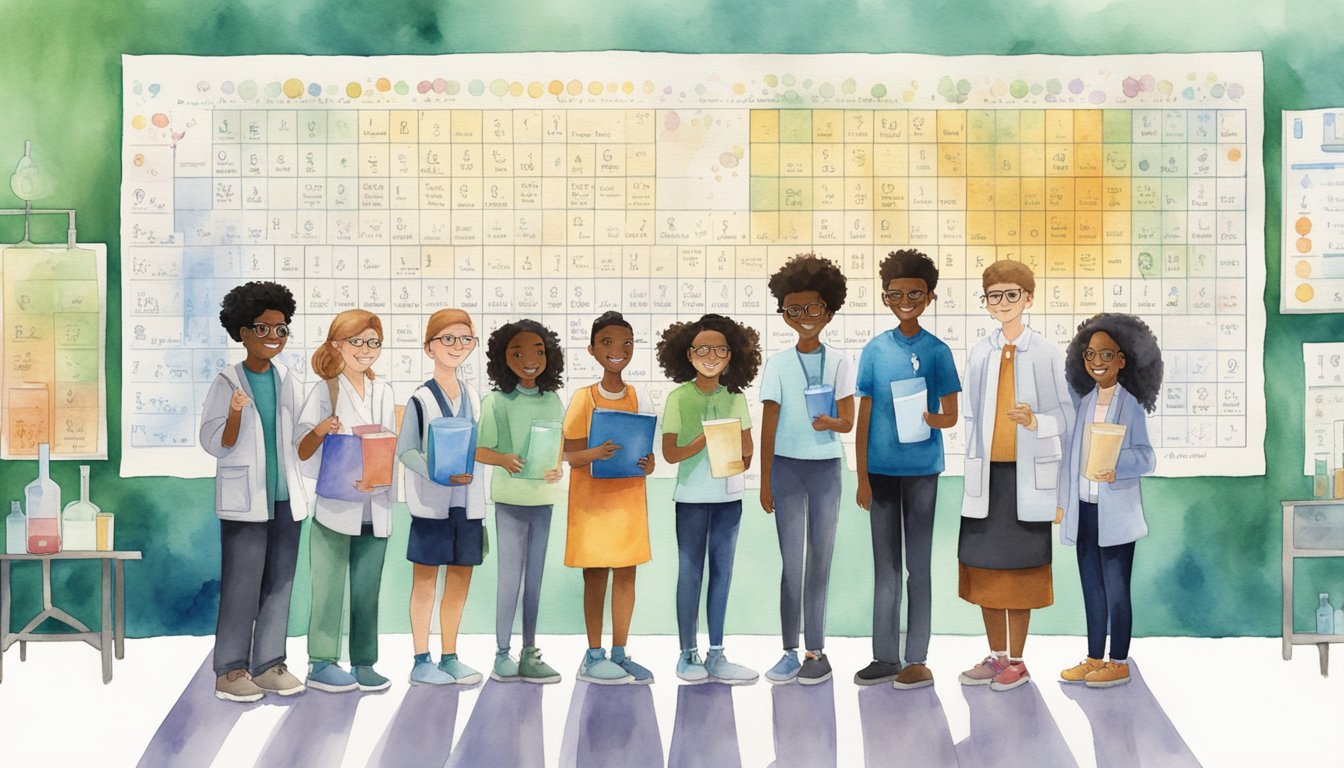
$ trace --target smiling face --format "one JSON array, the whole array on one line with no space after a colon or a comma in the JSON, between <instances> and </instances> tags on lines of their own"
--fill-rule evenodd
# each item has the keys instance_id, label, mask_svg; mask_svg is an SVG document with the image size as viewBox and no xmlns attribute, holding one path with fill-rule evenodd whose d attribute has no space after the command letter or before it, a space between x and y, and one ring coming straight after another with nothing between
<instances>
[{"instance_id":1,"label":"smiling face","mask_svg":"<svg viewBox=\"0 0 1344 768\"><path fill-rule=\"evenodd\" d=\"M989 315L1002 324L1006 324L1016 320L1028 309L1032 306L1033 298L1031 294L1015 283L995 283L986 288L984 305ZM997 304L991 302L990 298L998 296L1002 294ZM1009 300L1014 296L1018 297L1016 302Z\"/></svg>"},{"instance_id":2,"label":"smiling face","mask_svg":"<svg viewBox=\"0 0 1344 768\"><path fill-rule=\"evenodd\" d=\"M781 314L786 324L798 334L801 341L810 341L819 337L833 317L833 313L825 305L817 291L800 291L786 294L783 298L783 310ZM820 310L820 314L816 317L809 313ZM790 314L791 308L799 313L795 316Z\"/></svg>"},{"instance_id":3,"label":"smiling face","mask_svg":"<svg viewBox=\"0 0 1344 768\"><path fill-rule=\"evenodd\" d=\"M703 377L711 379L719 377L727 368L731 360L731 350L724 335L720 332L711 330L703 330L694 337L691 346L687 351L688 358L697 372ZM697 348L707 348L707 354L703 357L696 353ZM727 349L727 356L719 357L719 351Z\"/></svg>"},{"instance_id":4,"label":"smiling face","mask_svg":"<svg viewBox=\"0 0 1344 768\"><path fill-rule=\"evenodd\" d=\"M927 282L922 278L893 278L884 289L883 302L901 322L917 319L924 311L935 296L928 288ZM897 298L888 298L889 295L894 296L893 291L902 294ZM911 298L912 291L917 298Z\"/></svg>"},{"instance_id":5,"label":"smiling face","mask_svg":"<svg viewBox=\"0 0 1344 768\"><path fill-rule=\"evenodd\" d=\"M605 371L620 374L629 364L634 347L632 330L618 325L608 325L599 330L593 343L588 346L588 351Z\"/></svg>"},{"instance_id":6,"label":"smiling face","mask_svg":"<svg viewBox=\"0 0 1344 768\"><path fill-rule=\"evenodd\" d=\"M508 342L505 352L507 366L519 379L519 386L531 388L536 386L536 379L546 368L546 347L540 336L533 332L525 331L517 334Z\"/></svg>"},{"instance_id":7,"label":"smiling face","mask_svg":"<svg viewBox=\"0 0 1344 768\"><path fill-rule=\"evenodd\" d=\"M1084 353L1084 363L1088 374L1100 387L1107 388L1114 386L1118 380L1119 373L1126 365L1125 357L1115 340L1105 331L1097 331L1092 336Z\"/></svg>"},{"instance_id":8,"label":"smiling face","mask_svg":"<svg viewBox=\"0 0 1344 768\"><path fill-rule=\"evenodd\" d=\"M358 374L363 374L371 367L381 354L381 339L377 331L373 328L366 328L361 332L345 340L335 340L330 342L340 353L345 370ZM369 342L379 343L379 348L374 348L370 346ZM351 339L358 341L352 343Z\"/></svg>"},{"instance_id":9,"label":"smiling face","mask_svg":"<svg viewBox=\"0 0 1344 768\"><path fill-rule=\"evenodd\" d=\"M244 326L240 332L241 341L249 356L255 359L270 360L283 351L287 342L287 337L278 337L275 331L276 326L285 325L284 314L278 309L268 309L254 319L251 326ZM267 326L269 330L265 336L258 335L255 329L257 325Z\"/></svg>"},{"instance_id":10,"label":"smiling face","mask_svg":"<svg viewBox=\"0 0 1344 768\"><path fill-rule=\"evenodd\" d=\"M451 369L457 369L478 345L474 342L470 345L462 345L460 338L466 336L471 336L475 333L469 324L458 322L443 327L425 346L426 355L435 360L436 365ZM445 346L442 341L442 336L451 335L460 339L449 346Z\"/></svg>"}]
</instances>

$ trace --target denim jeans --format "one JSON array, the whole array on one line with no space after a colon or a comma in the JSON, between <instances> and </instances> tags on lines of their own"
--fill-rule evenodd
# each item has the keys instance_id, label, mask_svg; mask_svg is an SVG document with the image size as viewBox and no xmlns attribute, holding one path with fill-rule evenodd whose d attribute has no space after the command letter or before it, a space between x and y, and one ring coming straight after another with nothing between
<instances>
[{"instance_id":1,"label":"denim jeans","mask_svg":"<svg viewBox=\"0 0 1344 768\"><path fill-rule=\"evenodd\" d=\"M711 503L676 502L676 529L679 557L679 567L676 598L680 642L683 650L696 648L700 597L706 559L709 563L709 580L706 604L710 646L721 646L723 642L724 621L741 514L741 501Z\"/></svg>"},{"instance_id":2,"label":"denim jeans","mask_svg":"<svg viewBox=\"0 0 1344 768\"><path fill-rule=\"evenodd\" d=\"M870 518L875 574L872 639L874 659L891 664L900 664L900 616L903 567L903 553L908 575L905 586L908 595L905 663L921 663L926 661L931 628L931 550L938 475L897 477L868 473L872 496Z\"/></svg>"},{"instance_id":3,"label":"denim jeans","mask_svg":"<svg viewBox=\"0 0 1344 768\"><path fill-rule=\"evenodd\" d=\"M1135 542L1105 547L1098 546L1098 505L1080 500L1076 551L1083 593L1088 639L1088 656L1095 659L1104 659L1108 620L1111 640L1111 659L1119 661L1127 660L1132 630L1132 613L1130 587Z\"/></svg>"},{"instance_id":4,"label":"denim jeans","mask_svg":"<svg viewBox=\"0 0 1344 768\"><path fill-rule=\"evenodd\" d=\"M301 521L293 520L289 501L276 501L273 519L263 522L220 521L221 551L220 597L213 665L217 676L237 669L245 669L255 676L286 660L287 625L301 530Z\"/></svg>"},{"instance_id":5,"label":"denim jeans","mask_svg":"<svg viewBox=\"0 0 1344 768\"><path fill-rule=\"evenodd\" d=\"M777 529L782 562L780 604L782 641L785 649L797 649L801 625L805 630L806 650L821 651L825 643L825 614L829 575L837 528L841 481L840 459L805 460L776 456L772 463L771 486L775 507L773 516Z\"/></svg>"},{"instance_id":6,"label":"denim jeans","mask_svg":"<svg viewBox=\"0 0 1344 768\"><path fill-rule=\"evenodd\" d=\"M496 607L496 625L497 647L509 648L521 588L523 601L522 616L522 642L524 647L535 646L537 618L553 505L522 506L495 502L495 519L497 530L496 554L499 565Z\"/></svg>"}]
</instances>

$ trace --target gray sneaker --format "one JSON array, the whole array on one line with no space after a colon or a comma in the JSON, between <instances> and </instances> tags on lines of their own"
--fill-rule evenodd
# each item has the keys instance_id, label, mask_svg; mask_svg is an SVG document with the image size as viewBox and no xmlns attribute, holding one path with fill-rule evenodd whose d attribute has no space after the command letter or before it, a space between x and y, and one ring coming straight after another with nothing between
<instances>
[{"instance_id":1,"label":"gray sneaker","mask_svg":"<svg viewBox=\"0 0 1344 768\"><path fill-rule=\"evenodd\" d=\"M300 693L305 690L304 684L295 676L288 672L286 663L279 663L264 671L252 679L253 683L264 691L282 696L288 696Z\"/></svg>"},{"instance_id":2,"label":"gray sneaker","mask_svg":"<svg viewBox=\"0 0 1344 768\"><path fill-rule=\"evenodd\" d=\"M858 685L875 685L894 681L902 669L899 663L889 663L875 660L854 675L854 682Z\"/></svg>"},{"instance_id":3,"label":"gray sneaker","mask_svg":"<svg viewBox=\"0 0 1344 768\"><path fill-rule=\"evenodd\" d=\"M731 685L752 685L760 678L758 673L741 665L730 662L723 653L723 649L711 647L705 659L705 669L713 681Z\"/></svg>"},{"instance_id":4,"label":"gray sneaker","mask_svg":"<svg viewBox=\"0 0 1344 768\"><path fill-rule=\"evenodd\" d=\"M246 670L236 669L217 677L215 695L218 699L246 703L258 701L264 696L265 691L255 684Z\"/></svg>"},{"instance_id":5,"label":"gray sneaker","mask_svg":"<svg viewBox=\"0 0 1344 768\"><path fill-rule=\"evenodd\" d=\"M823 653L814 658L809 654L803 660L801 668L796 678L798 683L802 685L811 685L818 684L830 679L832 675L832 669L827 656Z\"/></svg>"}]
</instances>

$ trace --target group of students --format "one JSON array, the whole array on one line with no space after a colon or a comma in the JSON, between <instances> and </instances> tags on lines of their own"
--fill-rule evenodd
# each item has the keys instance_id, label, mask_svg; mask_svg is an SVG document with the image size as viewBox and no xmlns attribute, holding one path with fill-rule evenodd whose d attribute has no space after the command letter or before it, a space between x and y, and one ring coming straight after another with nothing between
<instances>
[{"instance_id":1,"label":"group of students","mask_svg":"<svg viewBox=\"0 0 1344 768\"><path fill-rule=\"evenodd\" d=\"M422 346L435 371L399 412L390 385L371 372L385 340L379 317L358 308L337 314L311 360L318 381L305 396L293 374L274 358L285 348L296 303L288 288L271 282L251 282L231 290L221 303L220 322L247 357L221 371L206 397L200 442L217 459L216 508L221 528L220 606L213 663L218 698L244 702L313 688L330 692L385 689L390 681L375 670L379 592L396 491L355 478L344 500L315 493L326 437L372 430L394 432L411 518L407 551L413 570L410 612L414 651L412 685L475 684L483 676L457 657L456 639L473 571L492 547L499 562L493 680L553 683L562 679L536 648L536 622L553 506L561 499L562 461L570 466L564 564L581 569L588 645L576 677L594 684L652 684L654 675L627 652L637 566L651 559L645 484L657 461L653 452L637 458L634 477L595 477L591 466L624 450L610 441L589 446L597 411L648 412L623 377L637 343L631 325L615 311L594 320L587 350L603 372L600 380L575 391L567 408L559 397L565 363L558 335L532 319L512 321L481 338L468 312L442 308L428 319ZM820 339L846 298L846 279L834 262L809 253L792 258L770 278L769 288L797 343L762 363L757 331L716 313L665 328L655 350L659 366L674 383L661 412L661 457L678 466L674 495L679 566L675 601L681 650L675 672L685 682L755 683L759 674L725 657L724 624L744 494L743 474L756 454L745 390L761 373L760 507L775 518L782 561L780 604L783 657L764 674L771 683L821 683L832 675L824 650L827 587L840 505L842 434L857 428L858 506L869 512L874 556L873 662L854 675L857 684L917 688L934 682L926 664L931 610L930 560L937 480L944 467L941 432L958 423L960 381L948 346L918 325L920 315L936 297L938 267L918 250L891 253L881 265L882 299L899 323L867 344L857 364ZM984 305L1001 326L974 346L968 364L966 477L958 551L960 597L981 606L991 653L959 679L1005 691L1029 679L1022 657L1031 609L1052 604L1050 522L1062 523L1061 540L1077 546L1088 628L1088 657L1062 678L1101 687L1126 682L1134 541L1146 534L1137 479L1155 468L1143 410L1152 411L1163 371L1156 339L1137 317L1103 313L1084 322L1065 355L1021 321L1035 288L1031 271L1019 262L999 261L984 272ZM310 514L311 606L306 680L288 672L284 641L302 521ZM429 471L430 424L443 416L467 420L476 432L470 471L445 479ZM725 419L741 424L741 462L733 475L711 470L704 424ZM1115 470L1086 478L1092 421L1126 426ZM534 423L562 423L563 446L555 464L525 472L524 447ZM481 399L458 369L482 344L493 391ZM897 418L897 395L914 391L928 399L919 430ZM428 649L439 568L446 569L440 607L441 654L436 664ZM338 664L346 579L349 583L349 671ZM707 561L708 653L698 652L698 618ZM496 535L486 535L484 465L490 465ZM908 573L907 637L902 655L900 625L903 561ZM609 582L612 626L610 656L601 641ZM510 647L521 595L523 647L515 658ZM806 401L827 392L829 411ZM1111 660L1102 661L1109 628Z\"/></svg>"}]
</instances>

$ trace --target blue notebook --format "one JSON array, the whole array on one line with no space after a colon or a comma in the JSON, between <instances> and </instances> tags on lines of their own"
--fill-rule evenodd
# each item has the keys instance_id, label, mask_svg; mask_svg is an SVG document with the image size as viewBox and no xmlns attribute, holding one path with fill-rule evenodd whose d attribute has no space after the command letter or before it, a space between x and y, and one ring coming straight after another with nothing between
<instances>
[{"instance_id":1,"label":"blue notebook","mask_svg":"<svg viewBox=\"0 0 1344 768\"><path fill-rule=\"evenodd\" d=\"M468 419L457 417L441 417L430 421L427 451L427 461L431 479L441 485L449 485L452 476L472 473L474 469L474 456L476 445L476 425Z\"/></svg>"},{"instance_id":2,"label":"blue notebook","mask_svg":"<svg viewBox=\"0 0 1344 768\"><path fill-rule=\"evenodd\" d=\"M638 460L652 452L657 418L653 414L635 413L600 408L594 410L589 431L588 448L596 447L609 440L621 447L610 459L593 461L590 465L592 476L598 478L642 477L646 474L637 464Z\"/></svg>"},{"instance_id":3,"label":"blue notebook","mask_svg":"<svg viewBox=\"0 0 1344 768\"><path fill-rule=\"evenodd\" d=\"M368 496L355 489L354 483L363 476L363 453L361 437L351 435L329 434L324 437L322 445L322 457L316 489L317 495L328 499L351 502L364 500Z\"/></svg>"}]
</instances>

